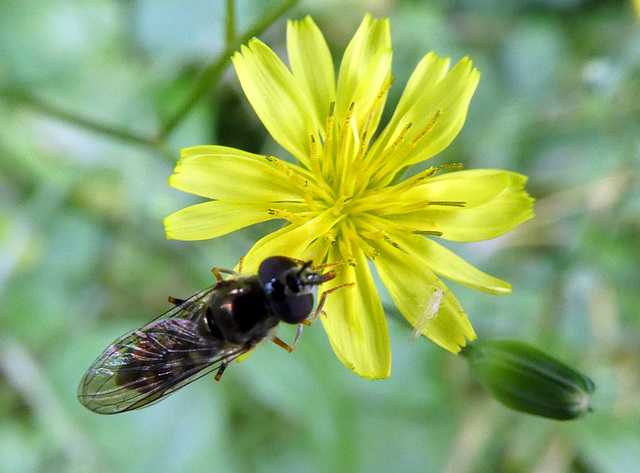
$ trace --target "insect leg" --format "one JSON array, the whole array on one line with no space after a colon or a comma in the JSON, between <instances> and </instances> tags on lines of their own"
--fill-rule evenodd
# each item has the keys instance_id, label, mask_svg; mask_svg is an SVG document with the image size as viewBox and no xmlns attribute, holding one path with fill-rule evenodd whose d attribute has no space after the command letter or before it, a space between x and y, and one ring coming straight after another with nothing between
<instances>
[{"instance_id":1,"label":"insect leg","mask_svg":"<svg viewBox=\"0 0 640 473\"><path fill-rule=\"evenodd\" d=\"M175 305L178 306L187 301L183 299L176 298L169 296L168 300L169 302L170 303Z\"/></svg>"},{"instance_id":2,"label":"insect leg","mask_svg":"<svg viewBox=\"0 0 640 473\"><path fill-rule=\"evenodd\" d=\"M215 267L211 269L212 274L213 273L217 280L219 282L223 281L223 278L221 273L228 274L236 276L239 274L235 272L236 271Z\"/></svg>"},{"instance_id":3,"label":"insect leg","mask_svg":"<svg viewBox=\"0 0 640 473\"><path fill-rule=\"evenodd\" d=\"M273 337L272 341L279 346L283 348L289 352L290 354L295 348L296 343L297 345L297 340L299 337L297 336L294 344L293 347L289 345L277 337Z\"/></svg>"},{"instance_id":4,"label":"insect leg","mask_svg":"<svg viewBox=\"0 0 640 473\"><path fill-rule=\"evenodd\" d=\"M220 365L215 376L215 380L218 381L220 380L222 376L228 365L227 363L223 361Z\"/></svg>"},{"instance_id":5,"label":"insect leg","mask_svg":"<svg viewBox=\"0 0 640 473\"><path fill-rule=\"evenodd\" d=\"M305 324L306 321L303 321L305 322L299 324L298 327L294 341L293 346L292 344L292 349L295 349L301 336L304 325L310 325L311 323Z\"/></svg>"},{"instance_id":6,"label":"insect leg","mask_svg":"<svg viewBox=\"0 0 640 473\"><path fill-rule=\"evenodd\" d=\"M311 269L315 271L318 271L325 268L337 266L344 264L344 261L335 261L337 262L332 262L320 264L312 267Z\"/></svg>"},{"instance_id":7,"label":"insect leg","mask_svg":"<svg viewBox=\"0 0 640 473\"><path fill-rule=\"evenodd\" d=\"M327 296L332 293L340 289L347 287L351 287L355 285L355 283L351 282L349 283L345 283L324 291L320 297L316 311L309 318L301 323L305 325L310 325L316 320L318 316L322 313L327 314L322 310L326 300Z\"/></svg>"},{"instance_id":8,"label":"insect leg","mask_svg":"<svg viewBox=\"0 0 640 473\"><path fill-rule=\"evenodd\" d=\"M298 258L288 257L289 258L295 262L299 265L302 266L306 265L310 265L310 262L299 259Z\"/></svg>"},{"instance_id":9,"label":"insect leg","mask_svg":"<svg viewBox=\"0 0 640 473\"><path fill-rule=\"evenodd\" d=\"M320 298L317 309L310 317L299 324L293 344L291 346L286 343L277 337L273 337L272 341L289 352L292 352L296 347L300 339L303 328L305 325L309 326L314 322L321 313L326 314L322 309L329 294L345 287L351 287L355 285L355 283L345 283L323 292Z\"/></svg>"}]
</instances>

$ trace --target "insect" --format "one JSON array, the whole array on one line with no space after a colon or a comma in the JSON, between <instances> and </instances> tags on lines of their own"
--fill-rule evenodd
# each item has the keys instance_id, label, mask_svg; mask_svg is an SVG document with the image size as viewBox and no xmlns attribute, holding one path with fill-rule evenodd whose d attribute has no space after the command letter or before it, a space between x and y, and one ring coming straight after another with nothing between
<instances>
[{"instance_id":1,"label":"insect","mask_svg":"<svg viewBox=\"0 0 640 473\"><path fill-rule=\"evenodd\" d=\"M169 298L174 307L148 324L123 336L112 343L91 366L82 378L78 391L78 398L85 407L99 414L114 414L146 407L159 401L182 387L215 370L215 379L219 380L230 362L251 350L265 338L270 338L277 344L290 352L296 347L304 325L310 325L321 312L327 295L346 285L341 285L328 290L321 295L315 312L313 292L316 287L334 278L335 271L323 273L318 269L333 265L328 264L312 267L312 262L304 262L281 256L274 256L263 260L256 276L241 277L232 271L213 268L218 283L185 300ZM273 335L275 328L281 322L299 325L292 347ZM225 280L220 272L237 276Z\"/></svg>"},{"instance_id":2,"label":"insect","mask_svg":"<svg viewBox=\"0 0 640 473\"><path fill-rule=\"evenodd\" d=\"M422 333L430 320L437 316L441 304L445 293L443 289L436 287L434 291L428 300L426 309L416 322L412 331L410 339L412 341L416 340Z\"/></svg>"}]
</instances>

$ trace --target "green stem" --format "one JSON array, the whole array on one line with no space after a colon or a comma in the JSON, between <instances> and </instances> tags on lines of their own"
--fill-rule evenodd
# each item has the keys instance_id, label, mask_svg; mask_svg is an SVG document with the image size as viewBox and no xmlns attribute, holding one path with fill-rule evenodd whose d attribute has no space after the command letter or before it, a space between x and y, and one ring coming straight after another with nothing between
<instances>
[{"instance_id":1,"label":"green stem","mask_svg":"<svg viewBox=\"0 0 640 473\"><path fill-rule=\"evenodd\" d=\"M235 42L236 37L235 24L235 0L226 0L226 11L227 9L226 18L226 39L225 43L226 47Z\"/></svg>"},{"instance_id":2,"label":"green stem","mask_svg":"<svg viewBox=\"0 0 640 473\"><path fill-rule=\"evenodd\" d=\"M243 44L253 37L261 33L288 10L294 6L300 0L287 0L270 14L262 18L242 36L234 38L232 42L227 42L225 49L216 61L211 64L204 70L194 86L191 94L178 109L173 116L168 119L164 125L159 135L160 139L162 139L172 132L193 107L197 104L201 97L213 88L217 83L220 76L228 64L233 53ZM229 27L229 18L230 14L228 12L227 19L227 27ZM229 32L227 29L227 41L229 38Z\"/></svg>"},{"instance_id":3,"label":"green stem","mask_svg":"<svg viewBox=\"0 0 640 473\"><path fill-rule=\"evenodd\" d=\"M0 95L4 96L7 100L15 101L28 106L42 113L85 129L116 138L128 142L140 145L156 146L154 138L134 133L126 129L102 123L82 115L66 110L28 92L17 88L6 88L4 87L0 89Z\"/></svg>"},{"instance_id":4,"label":"green stem","mask_svg":"<svg viewBox=\"0 0 640 473\"><path fill-rule=\"evenodd\" d=\"M271 24L296 4L300 0L287 0L270 14L262 18L240 38L235 36L235 6L233 0L227 0L226 41L226 47L217 60L205 69L195 85L191 94L182 105L155 136L139 134L118 126L108 125L80 114L75 113L53 104L35 95L18 88L10 87L0 87L0 95L9 100L18 102L28 106L42 113L85 129L137 145L151 146L167 156L167 150L163 148L164 140L178 125L187 114L197 103L202 96L215 86L221 74L227 65L233 52L252 37L259 35Z\"/></svg>"}]
</instances>

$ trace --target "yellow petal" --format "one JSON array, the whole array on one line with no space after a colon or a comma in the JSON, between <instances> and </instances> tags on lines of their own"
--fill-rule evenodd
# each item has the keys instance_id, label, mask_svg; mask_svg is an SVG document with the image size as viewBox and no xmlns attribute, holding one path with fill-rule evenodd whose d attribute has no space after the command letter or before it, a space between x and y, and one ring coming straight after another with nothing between
<instances>
[{"instance_id":1,"label":"yellow petal","mask_svg":"<svg viewBox=\"0 0 640 473\"><path fill-rule=\"evenodd\" d=\"M391 234L392 239L397 242L402 250L409 253L416 262L433 272L443 277L480 291L495 295L504 295L512 293L512 286L507 282L485 273L468 263L451 251L431 239L417 235L407 236Z\"/></svg>"},{"instance_id":2,"label":"yellow petal","mask_svg":"<svg viewBox=\"0 0 640 473\"><path fill-rule=\"evenodd\" d=\"M414 109L416 103L424 99L431 89L437 85L447 74L450 63L450 58L442 58L433 52L429 52L418 64L412 73L406 85L397 107L389 124L389 128L396 130L405 126L403 125L398 125L399 119L407 114L411 113L415 114Z\"/></svg>"},{"instance_id":3,"label":"yellow petal","mask_svg":"<svg viewBox=\"0 0 640 473\"><path fill-rule=\"evenodd\" d=\"M168 216L163 220L167 238L188 241L210 239L229 233L253 224L269 220L275 218L269 211L276 204L265 202L256 202L223 200L221 201L211 201L198 204L185 208Z\"/></svg>"},{"instance_id":4,"label":"yellow petal","mask_svg":"<svg viewBox=\"0 0 640 473\"><path fill-rule=\"evenodd\" d=\"M333 286L349 282L356 282L355 287L343 288L328 296L324 309L328 315L321 318L334 351L343 364L360 376L369 379L389 378L391 367L391 356L388 329L382 305L365 256L357 249L352 256L356 260L357 266L344 265L337 268L338 277L332 282ZM329 261L340 261L345 259L334 245L329 252Z\"/></svg>"},{"instance_id":5,"label":"yellow petal","mask_svg":"<svg viewBox=\"0 0 640 473\"><path fill-rule=\"evenodd\" d=\"M523 188L527 178L520 174L499 170L471 170L446 173L429 179L423 184L407 191L402 199L408 201L443 201L464 202L464 207L440 205L426 205L419 211L387 217L418 230L433 230L442 232L442 238L455 241L477 241L490 239L501 235L523 222L533 217L533 200Z\"/></svg>"},{"instance_id":6,"label":"yellow petal","mask_svg":"<svg viewBox=\"0 0 640 473\"><path fill-rule=\"evenodd\" d=\"M435 125L425 138L419 141L406 158L403 165L408 165L423 161L437 154L449 145L457 135L465 122L470 101L477 87L480 77L479 71L472 67L472 60L464 58L454 66L450 72L429 91L423 90L423 94L418 98L417 102L407 112L406 116L408 120L415 124L414 134L421 131L438 112L442 111Z\"/></svg>"},{"instance_id":7,"label":"yellow petal","mask_svg":"<svg viewBox=\"0 0 640 473\"><path fill-rule=\"evenodd\" d=\"M342 125L342 121L353 102L355 106L353 117L358 125L363 125L364 117L369 111L380 91L389 79L391 74L391 43L388 19L373 20L370 15L366 15L358 30L346 49L341 63L337 87L337 98L335 114L338 124ZM384 105L383 100L379 105L380 111ZM374 125L369 129L375 129Z\"/></svg>"},{"instance_id":8,"label":"yellow petal","mask_svg":"<svg viewBox=\"0 0 640 473\"><path fill-rule=\"evenodd\" d=\"M386 90L391 76L392 55L391 51L380 51L379 56L374 59L368 72L363 78L351 97L349 103L354 103L353 112L353 121L356 125L358 134L361 136L365 130L372 135L376 130L383 112L387 94Z\"/></svg>"},{"instance_id":9,"label":"yellow petal","mask_svg":"<svg viewBox=\"0 0 640 473\"><path fill-rule=\"evenodd\" d=\"M442 347L454 353L458 353L461 347L465 346L468 340L474 340L476 335L467 317L452 292L414 255L409 255L389 245L376 245L379 254L374 261L380 277L399 310L412 325L425 322L424 317L430 317L426 322L423 334ZM428 303L436 287L445 291L437 312L433 317L428 312Z\"/></svg>"},{"instance_id":10,"label":"yellow petal","mask_svg":"<svg viewBox=\"0 0 640 473\"><path fill-rule=\"evenodd\" d=\"M389 155L386 163L373 179L387 185L395 175L396 171L412 164L423 161L437 154L449 145L457 135L465 122L470 101L478 84L480 74L472 65L471 59L462 58L447 75L440 79L446 60L437 60L428 54L418 66L411 78L401 102L390 123L381 134L380 143L375 144L374 151L382 156L386 148L392 145L404 131L406 135L400 144L395 147L395 152ZM410 129L405 130L410 123Z\"/></svg>"},{"instance_id":11,"label":"yellow petal","mask_svg":"<svg viewBox=\"0 0 640 473\"><path fill-rule=\"evenodd\" d=\"M310 148L310 136L316 132L313 112L313 104L308 102L292 74L274 52L258 39L249 40L248 46L242 46L240 52L235 53L232 59L237 75L245 94L258 116L273 138L282 146L307 167Z\"/></svg>"},{"instance_id":12,"label":"yellow petal","mask_svg":"<svg viewBox=\"0 0 640 473\"><path fill-rule=\"evenodd\" d=\"M310 17L306 17L303 21L289 21L287 32L287 48L292 72L307 100L312 106L312 112L316 127L321 131L323 136L330 105L335 99L335 92L336 88L334 66L330 52L322 33Z\"/></svg>"},{"instance_id":13,"label":"yellow petal","mask_svg":"<svg viewBox=\"0 0 640 473\"><path fill-rule=\"evenodd\" d=\"M168 178L169 185L180 190L212 199L219 199L281 201L302 201L301 192L297 186L264 157L232 148L220 146L198 146L181 150L181 158L178 162L173 175ZM295 164L289 166L295 169Z\"/></svg>"},{"instance_id":14,"label":"yellow petal","mask_svg":"<svg viewBox=\"0 0 640 473\"><path fill-rule=\"evenodd\" d=\"M397 139L401 133L410 121L407 116L413 109L418 100L434 87L437 83L445 77L449 67L450 59L438 57L435 53L429 52L418 64L412 74L406 86L401 98L391 119L379 137L373 145L371 151L372 154L383 150ZM420 124L412 124L413 134L417 133L420 128ZM426 114L421 124L426 125L430 119ZM416 115L413 111L411 115Z\"/></svg>"},{"instance_id":15,"label":"yellow petal","mask_svg":"<svg viewBox=\"0 0 640 473\"><path fill-rule=\"evenodd\" d=\"M258 267L265 258L276 255L287 256L303 260L311 259L319 263L317 250L310 252L309 250L313 243L329 232L335 222L335 217L330 209L318 215L314 218L300 225L291 224L260 239L244 257L243 272L250 274L257 272Z\"/></svg>"}]
</instances>

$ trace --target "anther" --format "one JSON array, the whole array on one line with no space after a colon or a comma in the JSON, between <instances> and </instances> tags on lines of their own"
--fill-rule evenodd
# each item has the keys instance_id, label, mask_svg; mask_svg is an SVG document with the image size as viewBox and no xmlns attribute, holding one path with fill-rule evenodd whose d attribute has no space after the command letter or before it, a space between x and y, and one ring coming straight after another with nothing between
<instances>
[{"instance_id":1,"label":"anther","mask_svg":"<svg viewBox=\"0 0 640 473\"><path fill-rule=\"evenodd\" d=\"M432 230L415 230L411 233L422 235L437 236L439 237L443 235L443 232Z\"/></svg>"},{"instance_id":2,"label":"anther","mask_svg":"<svg viewBox=\"0 0 640 473\"><path fill-rule=\"evenodd\" d=\"M293 171L283 162L279 159L273 156L266 156L266 159L276 167L277 169L288 177L291 178L293 177Z\"/></svg>"},{"instance_id":3,"label":"anther","mask_svg":"<svg viewBox=\"0 0 640 473\"><path fill-rule=\"evenodd\" d=\"M466 206L466 202L462 201L430 201L426 204L429 205L445 206L454 207L458 207L462 208Z\"/></svg>"},{"instance_id":4,"label":"anther","mask_svg":"<svg viewBox=\"0 0 640 473\"><path fill-rule=\"evenodd\" d=\"M323 150L325 159L329 162L331 162L331 156L333 151L334 133L335 120L334 116L335 110L335 101L332 101L329 106L329 111L326 120L325 128L324 145Z\"/></svg>"},{"instance_id":5,"label":"anther","mask_svg":"<svg viewBox=\"0 0 640 473\"><path fill-rule=\"evenodd\" d=\"M305 219L304 219L297 215L285 210L277 209L273 208L269 208L268 211L269 215L279 219L284 219L292 223L297 224L301 224L305 223Z\"/></svg>"},{"instance_id":6,"label":"anther","mask_svg":"<svg viewBox=\"0 0 640 473\"><path fill-rule=\"evenodd\" d=\"M442 113L442 108L436 112L436 114L433 119L427 124L425 128L418 133L413 139L410 144L412 148L425 136L433 129L438 120Z\"/></svg>"}]
</instances>

